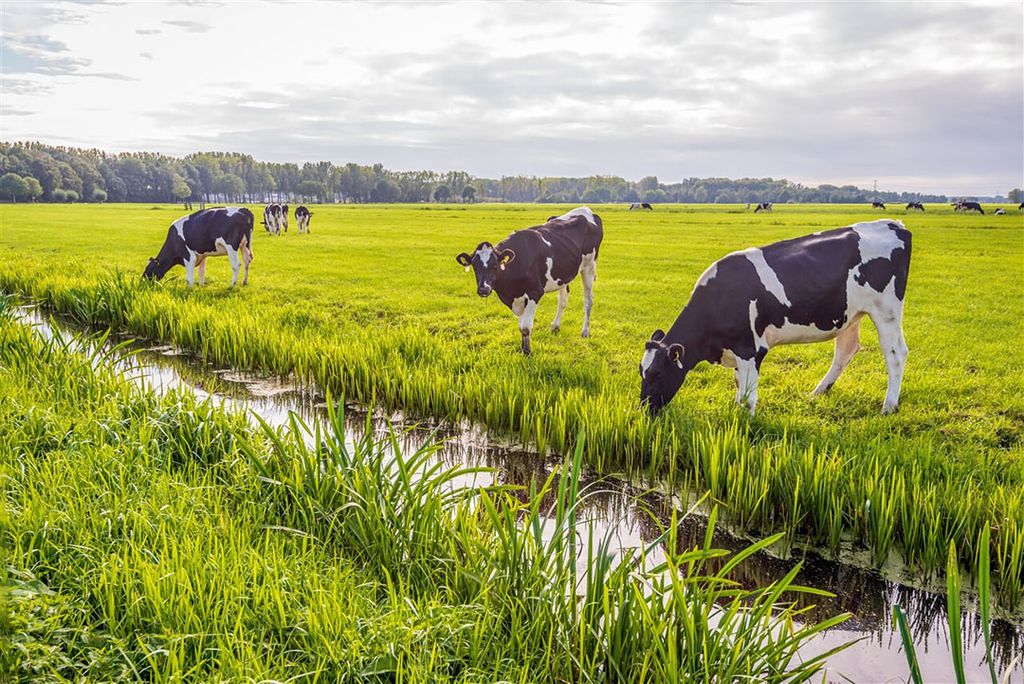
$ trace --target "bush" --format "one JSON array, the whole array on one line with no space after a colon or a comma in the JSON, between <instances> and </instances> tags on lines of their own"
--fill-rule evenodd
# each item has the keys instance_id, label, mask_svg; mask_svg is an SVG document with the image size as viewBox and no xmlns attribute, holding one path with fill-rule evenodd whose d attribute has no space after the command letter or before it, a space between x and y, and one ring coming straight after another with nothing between
<instances>
[{"instance_id":1,"label":"bush","mask_svg":"<svg viewBox=\"0 0 1024 684\"><path fill-rule=\"evenodd\" d=\"M63 203L67 201L67 192L64 190L59 188L52 191L51 198L53 202Z\"/></svg>"},{"instance_id":2,"label":"bush","mask_svg":"<svg viewBox=\"0 0 1024 684\"><path fill-rule=\"evenodd\" d=\"M79 201L79 196L77 192L73 190L66 190L65 193L65 201L69 203Z\"/></svg>"},{"instance_id":3,"label":"bush","mask_svg":"<svg viewBox=\"0 0 1024 684\"><path fill-rule=\"evenodd\" d=\"M92 200L95 202L106 202L108 196L105 190L99 189L95 189L92 194Z\"/></svg>"}]
</instances>

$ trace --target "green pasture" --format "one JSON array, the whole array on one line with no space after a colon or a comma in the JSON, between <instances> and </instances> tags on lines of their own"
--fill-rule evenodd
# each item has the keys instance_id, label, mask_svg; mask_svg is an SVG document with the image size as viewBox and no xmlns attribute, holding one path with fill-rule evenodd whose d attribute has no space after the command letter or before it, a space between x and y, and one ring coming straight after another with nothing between
<instances>
[{"instance_id":1,"label":"green pasture","mask_svg":"<svg viewBox=\"0 0 1024 684\"><path fill-rule=\"evenodd\" d=\"M1005 606L1017 605L1024 594L1024 249L1024 215L1008 206L1006 216L954 214L949 206L928 205L925 213L838 205L779 205L773 214L757 214L729 205L658 206L653 212L627 212L625 206L593 206L605 221L590 339L581 339L581 287L574 284L560 335L546 330L557 303L554 294L541 301L530 358L521 357L515 318L493 297L483 301L453 256L572 207L544 205L315 206L310 235L270 236L257 224L249 287L231 290L228 259L209 261L206 287L188 291L180 268L156 286L137 281L149 257L157 253L171 221L185 213L175 206L113 205L1 205L0 210L0 289L37 299L84 322L111 325L181 345L218 362L299 375L349 398L405 408L415 414L471 418L558 452L569 451L579 430L587 431L586 460L594 469L667 477L720 503L725 519L758 535L784 530L791 541L808 542L838 553L865 548L878 566L898 559L914 570L942 572L949 542L955 540L964 568L975 568L980 536L989 529L996 587ZM639 411L638 361L651 330L669 327L685 303L695 280L711 261L737 249L882 216L902 219L915 237L904 324L910 352L899 414L879 415L887 378L871 324L862 325L862 350L826 398L808 396L831 362L831 344L776 348L762 368L758 414L752 419L735 406L731 371L704 365L694 371L673 403L654 421Z\"/></svg>"}]
</instances>

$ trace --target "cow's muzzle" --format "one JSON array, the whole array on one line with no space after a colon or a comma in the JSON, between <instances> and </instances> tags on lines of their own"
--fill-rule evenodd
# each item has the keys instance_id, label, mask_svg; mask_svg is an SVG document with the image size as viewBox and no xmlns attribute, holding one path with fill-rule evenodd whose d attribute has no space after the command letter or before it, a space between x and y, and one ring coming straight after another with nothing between
<instances>
[{"instance_id":1,"label":"cow's muzzle","mask_svg":"<svg viewBox=\"0 0 1024 684\"><path fill-rule=\"evenodd\" d=\"M478 287L477 293L481 297L486 297L490 295L492 291L492 287L485 286L483 287Z\"/></svg>"}]
</instances>

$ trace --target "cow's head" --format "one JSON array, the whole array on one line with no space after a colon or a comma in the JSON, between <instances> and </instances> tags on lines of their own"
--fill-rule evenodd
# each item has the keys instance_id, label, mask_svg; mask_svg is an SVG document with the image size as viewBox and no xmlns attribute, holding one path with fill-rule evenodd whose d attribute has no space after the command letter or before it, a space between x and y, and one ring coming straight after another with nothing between
<instances>
[{"instance_id":1,"label":"cow's head","mask_svg":"<svg viewBox=\"0 0 1024 684\"><path fill-rule=\"evenodd\" d=\"M506 267L510 263L515 259L515 252L509 249L498 250L487 241L479 244L472 256L464 252L456 256L456 261L468 271L471 267L475 271L477 282L477 292L482 298L487 296L493 291L493 282Z\"/></svg>"},{"instance_id":2,"label":"cow's head","mask_svg":"<svg viewBox=\"0 0 1024 684\"><path fill-rule=\"evenodd\" d=\"M151 257L143 274L143 279L155 280L161 280L174 263L163 264L157 257Z\"/></svg>"},{"instance_id":3,"label":"cow's head","mask_svg":"<svg viewBox=\"0 0 1024 684\"><path fill-rule=\"evenodd\" d=\"M657 414L675 395L683 383L687 374L687 369L684 363L685 348L679 344L664 344L665 333L657 329L645 346L645 351L640 364L641 384L641 403L653 415Z\"/></svg>"}]
</instances>

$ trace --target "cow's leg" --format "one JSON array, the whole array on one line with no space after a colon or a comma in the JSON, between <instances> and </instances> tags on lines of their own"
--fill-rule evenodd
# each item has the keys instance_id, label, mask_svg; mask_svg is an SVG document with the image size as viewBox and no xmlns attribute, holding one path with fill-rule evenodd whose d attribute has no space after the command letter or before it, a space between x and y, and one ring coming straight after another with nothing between
<instances>
[{"instance_id":1,"label":"cow's leg","mask_svg":"<svg viewBox=\"0 0 1024 684\"><path fill-rule=\"evenodd\" d=\"M200 286L206 285L205 283L206 257L200 256L197 259L196 268L198 272Z\"/></svg>"},{"instance_id":2,"label":"cow's leg","mask_svg":"<svg viewBox=\"0 0 1024 684\"><path fill-rule=\"evenodd\" d=\"M882 410L882 414L890 414L897 410L906 360L909 351L904 338L902 328L902 306L880 315L871 317L877 329L880 347L885 359L888 376L888 386Z\"/></svg>"},{"instance_id":3,"label":"cow's leg","mask_svg":"<svg viewBox=\"0 0 1024 684\"><path fill-rule=\"evenodd\" d=\"M233 276L231 284L233 288L237 285L240 267L240 260L238 250L234 249L230 245L226 245L226 251L231 263ZM240 246L243 250L244 250L244 246Z\"/></svg>"},{"instance_id":4,"label":"cow's leg","mask_svg":"<svg viewBox=\"0 0 1024 684\"><path fill-rule=\"evenodd\" d=\"M759 364L755 358L745 359L737 357L736 362L737 395L736 400L738 404L747 408L752 416L754 416L758 395Z\"/></svg>"},{"instance_id":5,"label":"cow's leg","mask_svg":"<svg viewBox=\"0 0 1024 684\"><path fill-rule=\"evenodd\" d=\"M553 333L559 332L563 314L568 302L569 294L569 289L567 284L559 289L558 294L558 306L556 315L551 325L551 329Z\"/></svg>"},{"instance_id":6,"label":"cow's leg","mask_svg":"<svg viewBox=\"0 0 1024 684\"><path fill-rule=\"evenodd\" d=\"M836 337L833 362L829 370L814 390L812 394L819 395L827 393L840 376L846 367L860 348L859 341L859 331L860 321L858 320Z\"/></svg>"},{"instance_id":7,"label":"cow's leg","mask_svg":"<svg viewBox=\"0 0 1024 684\"><path fill-rule=\"evenodd\" d=\"M581 335L585 338L590 337L590 318L594 297L593 290L596 277L596 254L584 255L580 273L583 287L584 321Z\"/></svg>"},{"instance_id":8,"label":"cow's leg","mask_svg":"<svg viewBox=\"0 0 1024 684\"><path fill-rule=\"evenodd\" d=\"M184 264L186 271L187 286L190 288L194 285L194 274L196 263L196 257L194 254L190 253L188 258L184 260Z\"/></svg>"},{"instance_id":9,"label":"cow's leg","mask_svg":"<svg viewBox=\"0 0 1024 684\"><path fill-rule=\"evenodd\" d=\"M522 338L522 351L525 356L531 354L530 341L534 319L540 296L533 300L528 293L524 295L514 300L511 307L513 312L518 318L520 331Z\"/></svg>"},{"instance_id":10,"label":"cow's leg","mask_svg":"<svg viewBox=\"0 0 1024 684\"><path fill-rule=\"evenodd\" d=\"M250 264L253 259L253 253L247 242L243 242L240 246L242 261L244 268L244 272L242 284L247 285Z\"/></svg>"}]
</instances>

